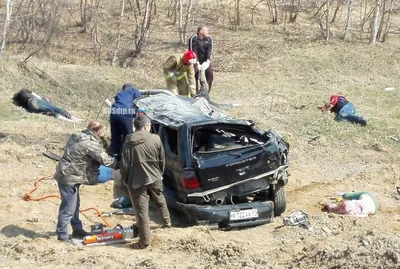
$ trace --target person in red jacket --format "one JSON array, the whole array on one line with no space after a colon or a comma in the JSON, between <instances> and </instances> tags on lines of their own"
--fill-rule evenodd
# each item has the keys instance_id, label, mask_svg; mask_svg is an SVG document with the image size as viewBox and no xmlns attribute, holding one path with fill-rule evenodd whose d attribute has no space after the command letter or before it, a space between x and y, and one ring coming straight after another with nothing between
<instances>
[{"instance_id":1,"label":"person in red jacket","mask_svg":"<svg viewBox=\"0 0 400 269\"><path fill-rule=\"evenodd\" d=\"M349 102L344 96L336 94L335 94L330 97L330 102L320 107L321 110L333 112L337 115L336 116L337 120L342 121L346 121L359 124L363 126L367 126L367 121L361 116L356 114L356 111L354 106L353 103Z\"/></svg>"}]
</instances>

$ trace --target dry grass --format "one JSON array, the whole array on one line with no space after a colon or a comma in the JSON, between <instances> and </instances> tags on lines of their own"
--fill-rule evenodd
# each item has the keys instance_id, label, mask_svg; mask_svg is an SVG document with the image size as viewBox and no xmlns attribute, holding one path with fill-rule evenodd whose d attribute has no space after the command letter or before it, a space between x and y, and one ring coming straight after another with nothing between
<instances>
[{"instance_id":1,"label":"dry grass","mask_svg":"<svg viewBox=\"0 0 400 269\"><path fill-rule=\"evenodd\" d=\"M400 139L399 123L400 111L398 104L400 79L398 75L399 71L398 40L394 37L387 42L371 47L362 42L343 43L337 36L328 45L319 40L315 26L306 19L309 14L303 14L295 25L268 25L258 18L254 27L245 23L237 32L227 30L228 26L218 14L210 13L214 4L201 10L204 17L197 17L196 22L203 20L210 23L211 33L215 43L214 60L215 78L211 96L217 102L240 102L244 107L230 112L237 117L254 119L261 128L275 128L286 137L292 145L292 158L306 164L317 161L317 166L323 167L332 162L343 163L347 160L360 161L374 161L383 155L398 159L399 142L392 139ZM1 60L0 88L3 94L0 98L1 125L3 130L28 129L33 123L49 127L37 130L59 129L60 124L63 132L71 132L84 126L80 124L70 129L63 127L69 125L38 115L30 115L12 105L9 98L19 88L26 87L49 97L53 102L85 119L92 119L98 117L105 122L109 119L101 110L103 100L107 98L111 100L123 83L130 82L139 88L164 88L161 64L169 55L182 53L187 46L177 44L176 28L160 12L144 55L136 60L132 68L123 68L104 66L62 64L34 58L24 67L18 64L20 56ZM354 103L358 112L370 121L365 129L353 124L335 122L330 114L319 111L317 107L325 103L334 92L344 94ZM56 50L48 49L62 61L88 63L92 62L90 49L86 45L84 35L71 32L69 37ZM340 33L341 23L332 26L335 33ZM317 136L321 137L309 143L310 138ZM393 91L384 91L388 87L394 87ZM81 42L81 46L74 46L75 42Z\"/></svg>"},{"instance_id":2,"label":"dry grass","mask_svg":"<svg viewBox=\"0 0 400 269\"><path fill-rule=\"evenodd\" d=\"M134 252L127 248L77 249L58 244L53 234L59 201L25 202L20 197L31 187L36 177L53 174L55 162L41 155L48 148L57 153L61 153L68 135L84 128L87 122L75 125L40 115L30 114L10 103L12 94L24 86L48 97L55 103L86 120L96 118L105 98L111 99L123 83L130 82L141 89L164 87L161 64L169 55L182 53L187 46L177 45L176 27L168 24L165 18L160 17L144 55L137 60L132 68L117 68L106 66L94 66L90 49L82 35L71 32L59 47L47 50L53 61L32 58L24 68L19 63L21 55L0 59L0 130L9 137L0 139L0 178L4 191L0 193L1 203L4 208L0 215L0 226L4 227L0 240L0 252L3 251L6 266L56 267L60 263L66 268L75 268L77 264L99 268L131 267L172 268L206 267L215 268L241 268L255 256L255 260L246 267L268 266L276 268L293 267L293 257L301 257L304 247L328 245L335 249L348 249L349 244L355 245L371 231L393 238L393 231L398 230L398 201L392 198L399 181L400 142L392 139L400 139L400 109L398 104L400 89L398 41L394 38L373 48L361 42L344 43L336 39L327 45L319 40L315 28L304 20L286 27L259 23L254 27L245 25L237 32L228 31L219 13L203 18L209 22L216 47L214 54L215 78L210 98L221 103L232 102L244 104L241 108L229 112L236 117L255 120L257 127L277 129L290 143L290 163L291 175L287 186L288 214L299 209L309 213L315 230L311 232L296 227L279 229L281 221L254 228L227 232L213 231L190 228L174 228L167 231L154 229L153 250ZM331 218L321 212L318 203L334 191L368 190L376 194L383 209L374 217L357 220L335 216ZM317 107L328 101L331 94L337 92L346 95L355 105L358 112L370 121L366 128L333 120L333 115L319 111ZM93 206L106 209L112 201L112 181L98 186L82 188L82 207ZM246 249L246 256L229 255L229 259L241 259L240 266L231 266L197 251L224 247L233 243ZM45 183L38 194L54 194L58 188ZM110 219L114 224L131 225L132 218L114 217ZM100 219L94 213L83 218L86 228ZM28 223L26 218L40 216L40 223ZM339 230L339 234L325 234L321 229ZM100 121L107 123L108 115L100 113ZM388 87L394 87L393 91L384 91ZM367 255L369 250L359 245ZM309 268L317 267L310 261ZM35 234L34 239L25 234ZM199 240L190 241L193 236ZM182 241L187 243L182 249Z\"/></svg>"}]
</instances>

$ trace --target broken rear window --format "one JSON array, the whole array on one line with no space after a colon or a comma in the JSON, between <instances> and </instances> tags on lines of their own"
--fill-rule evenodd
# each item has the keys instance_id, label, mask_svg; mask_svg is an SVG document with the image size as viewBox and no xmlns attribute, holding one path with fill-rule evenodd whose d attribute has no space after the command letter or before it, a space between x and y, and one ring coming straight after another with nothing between
<instances>
[{"instance_id":1,"label":"broken rear window","mask_svg":"<svg viewBox=\"0 0 400 269\"><path fill-rule=\"evenodd\" d=\"M231 126L206 126L202 127L199 127L192 130L192 148L194 154L204 154L245 148L255 146L259 146L264 144L268 141L268 137L259 134L253 131L250 127L244 126L245 127L237 126L239 127Z\"/></svg>"}]
</instances>

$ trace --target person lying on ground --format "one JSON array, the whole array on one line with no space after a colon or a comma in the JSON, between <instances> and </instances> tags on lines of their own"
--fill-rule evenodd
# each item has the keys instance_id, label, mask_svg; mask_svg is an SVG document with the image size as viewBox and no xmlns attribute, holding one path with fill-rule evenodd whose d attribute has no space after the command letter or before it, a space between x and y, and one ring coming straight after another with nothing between
<instances>
[{"instance_id":1,"label":"person lying on ground","mask_svg":"<svg viewBox=\"0 0 400 269\"><path fill-rule=\"evenodd\" d=\"M33 92L26 89L21 89L20 91L14 94L13 99L16 105L20 106L26 109L28 112L33 113L45 114L46 115L53 116L58 119L64 120L70 122L80 122L81 120L73 116L69 112L50 103L49 99L44 98Z\"/></svg>"},{"instance_id":2,"label":"person lying on ground","mask_svg":"<svg viewBox=\"0 0 400 269\"><path fill-rule=\"evenodd\" d=\"M118 169L118 161L114 158L109 156L103 148L100 142L100 136L104 131L104 127L97 121L91 121L86 130L71 135L66 144L63 156L59 161L53 178L57 181L61 199L61 203L59 208L57 226L56 231L57 235L57 239L63 242L71 242L68 232L68 224L71 224L73 232L71 237L81 239L90 234L83 229L82 221L79 218L80 198L79 191L80 185L96 185L100 174L99 167L102 165Z\"/></svg>"},{"instance_id":3,"label":"person lying on ground","mask_svg":"<svg viewBox=\"0 0 400 269\"><path fill-rule=\"evenodd\" d=\"M328 103L323 106L322 106L318 108L324 111L334 112L336 115L337 120L342 121L346 121L359 124L363 126L367 126L367 121L361 116L356 114L355 106L344 97L345 96L335 94L330 97L330 103Z\"/></svg>"},{"instance_id":4,"label":"person lying on ground","mask_svg":"<svg viewBox=\"0 0 400 269\"><path fill-rule=\"evenodd\" d=\"M372 215L376 213L378 209L378 203L375 197L371 193L363 191L361 192L339 193L341 196L340 201L337 203L326 204L323 209L329 213L335 213L340 214L353 215L361 217L367 217L368 215Z\"/></svg>"}]
</instances>

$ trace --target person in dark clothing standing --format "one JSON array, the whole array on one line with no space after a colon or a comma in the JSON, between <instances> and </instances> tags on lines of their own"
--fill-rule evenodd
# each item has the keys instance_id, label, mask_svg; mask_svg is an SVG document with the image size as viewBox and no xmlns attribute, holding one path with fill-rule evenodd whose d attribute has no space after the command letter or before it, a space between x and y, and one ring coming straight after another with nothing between
<instances>
[{"instance_id":1,"label":"person in dark clothing standing","mask_svg":"<svg viewBox=\"0 0 400 269\"><path fill-rule=\"evenodd\" d=\"M165 167L165 156L163 146L159 136L150 133L151 127L151 120L145 115L139 115L134 119L134 124L136 131L132 134L127 136L123 146L120 168L121 176L122 181L127 185L130 193L139 228L139 242L133 245L133 248L145 248L150 245L150 228L148 212L149 202L150 197L162 214L163 222L162 227L167 228L171 227L170 217L166 202L163 193L163 185L162 180Z\"/></svg>"},{"instance_id":2,"label":"person in dark clothing standing","mask_svg":"<svg viewBox=\"0 0 400 269\"><path fill-rule=\"evenodd\" d=\"M198 63L195 67L196 86L196 90L198 91L198 87L199 73L200 69L205 70L206 79L209 87L210 92L213 80L213 70L211 65L211 61L213 49L213 42L212 38L208 35L208 28L205 26L199 26L197 30L197 34L193 35L189 40L189 49L195 52L198 58Z\"/></svg>"},{"instance_id":3,"label":"person in dark clothing standing","mask_svg":"<svg viewBox=\"0 0 400 269\"><path fill-rule=\"evenodd\" d=\"M141 96L139 90L135 88L130 84L124 84L121 91L119 91L115 97L115 101L111 108L110 120L111 132L111 146L113 153L119 156L125 137L133 132L133 120L135 113L133 106L133 101Z\"/></svg>"},{"instance_id":4,"label":"person in dark clothing standing","mask_svg":"<svg viewBox=\"0 0 400 269\"><path fill-rule=\"evenodd\" d=\"M353 123L357 123L363 126L367 126L367 121L361 116L356 114L356 111L354 106L353 103L349 102L344 96L335 94L330 97L330 102L320 107L319 108L324 111L327 111L335 113L338 121L347 121Z\"/></svg>"}]
</instances>

